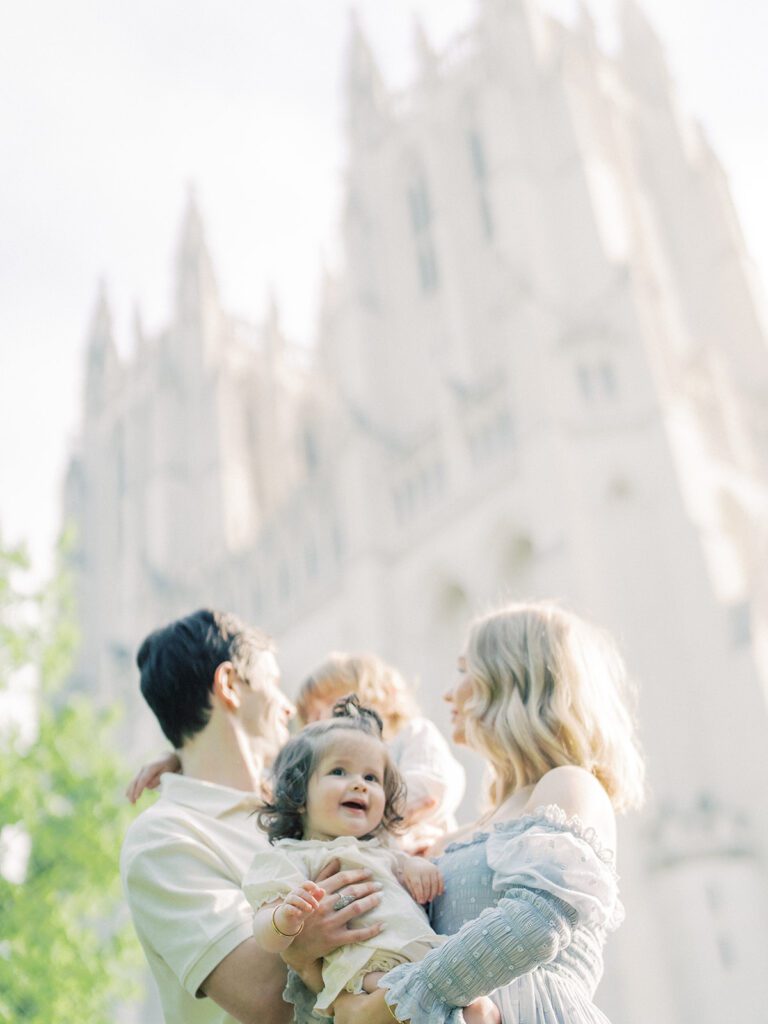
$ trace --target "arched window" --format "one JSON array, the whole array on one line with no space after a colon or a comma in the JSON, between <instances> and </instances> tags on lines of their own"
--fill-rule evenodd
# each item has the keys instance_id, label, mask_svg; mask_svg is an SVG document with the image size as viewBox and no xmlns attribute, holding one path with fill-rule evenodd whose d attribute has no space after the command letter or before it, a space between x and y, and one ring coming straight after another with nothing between
<instances>
[{"instance_id":1,"label":"arched window","mask_svg":"<svg viewBox=\"0 0 768 1024\"><path fill-rule=\"evenodd\" d=\"M436 290L439 284L439 272L432 230L433 215L428 188L423 173L419 171L412 175L407 194L411 226L415 242L417 263L420 283L423 291L430 292Z\"/></svg>"},{"instance_id":2,"label":"arched window","mask_svg":"<svg viewBox=\"0 0 768 1024\"><path fill-rule=\"evenodd\" d=\"M488 168L484 145L478 130L472 127L467 134L467 140L471 165L475 182L479 214L482 226L486 239L492 239L494 232L494 227L488 191Z\"/></svg>"}]
</instances>

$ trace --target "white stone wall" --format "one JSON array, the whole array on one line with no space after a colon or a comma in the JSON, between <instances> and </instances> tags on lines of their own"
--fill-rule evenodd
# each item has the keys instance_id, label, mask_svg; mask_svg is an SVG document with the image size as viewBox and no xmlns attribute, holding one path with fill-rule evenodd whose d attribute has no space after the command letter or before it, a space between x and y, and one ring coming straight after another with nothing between
<instances>
[{"instance_id":1,"label":"white stone wall","mask_svg":"<svg viewBox=\"0 0 768 1024\"><path fill-rule=\"evenodd\" d=\"M452 678L469 617L504 598L558 597L615 631L642 689L641 722L653 795L647 812L623 824L620 869L630 919L611 944L601 1001L613 1019L630 1024L703 1024L759 1017L768 995L756 955L768 938L765 859L768 839L765 681L768 677L765 535L768 353L741 236L721 169L698 129L680 119L658 41L632 1L623 6L624 47L614 59L599 53L589 21L568 30L518 0L485 0L474 25L442 55L422 41L420 79L404 94L389 93L359 27L350 42L347 199L342 220L346 263L328 276L312 365L296 360L274 310L254 329L222 311L198 213L192 203L181 235L173 322L159 338L140 337L134 360L120 365L103 300L92 326L83 433L68 479L67 510L80 528L75 560L84 642L78 680L104 699L127 698L127 730L136 753L154 750L160 740L136 697L135 648L149 628L202 604L228 607L276 634L289 693L329 649L377 650L418 683L419 703L445 728L442 693ZM464 753L473 796L480 786L480 761Z\"/></svg>"}]
</instances>

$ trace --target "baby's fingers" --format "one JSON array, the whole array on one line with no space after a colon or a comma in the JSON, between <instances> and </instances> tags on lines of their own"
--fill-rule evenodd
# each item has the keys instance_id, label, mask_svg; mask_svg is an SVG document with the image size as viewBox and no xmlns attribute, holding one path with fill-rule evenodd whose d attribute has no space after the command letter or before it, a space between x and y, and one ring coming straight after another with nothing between
<instances>
[{"instance_id":1,"label":"baby's fingers","mask_svg":"<svg viewBox=\"0 0 768 1024\"><path fill-rule=\"evenodd\" d=\"M304 915L312 913L319 905L317 900L310 895L301 891L294 891L287 896L284 901L284 905L287 911L297 913Z\"/></svg>"},{"instance_id":2,"label":"baby's fingers","mask_svg":"<svg viewBox=\"0 0 768 1024\"><path fill-rule=\"evenodd\" d=\"M326 890L321 886L316 884L314 881L308 880L302 884L301 889L318 902L325 896Z\"/></svg>"},{"instance_id":3,"label":"baby's fingers","mask_svg":"<svg viewBox=\"0 0 768 1024\"><path fill-rule=\"evenodd\" d=\"M420 904L424 903L428 900L422 878L417 876L412 881L411 886L411 890L414 900Z\"/></svg>"}]
</instances>

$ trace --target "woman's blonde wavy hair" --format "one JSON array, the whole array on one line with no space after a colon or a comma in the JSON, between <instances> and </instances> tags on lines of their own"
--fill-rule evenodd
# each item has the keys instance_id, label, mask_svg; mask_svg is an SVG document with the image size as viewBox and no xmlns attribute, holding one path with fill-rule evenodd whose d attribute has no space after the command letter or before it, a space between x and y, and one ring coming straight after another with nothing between
<instances>
[{"instance_id":1,"label":"woman's blonde wavy hair","mask_svg":"<svg viewBox=\"0 0 768 1024\"><path fill-rule=\"evenodd\" d=\"M465 707L467 743L489 760L488 802L495 808L520 788L538 782L546 772L558 766L573 765L586 769L600 781L618 812L641 805L644 794L644 766L635 735L633 716L629 701L632 696L624 665L611 637L574 614L548 602L509 604L476 620L470 627L465 656L467 673L474 689Z\"/></svg>"},{"instance_id":2,"label":"woman's blonde wavy hair","mask_svg":"<svg viewBox=\"0 0 768 1024\"><path fill-rule=\"evenodd\" d=\"M388 740L395 736L408 720L420 712L402 675L394 668L375 655L365 654L353 655L341 652L333 652L302 683L296 699L297 715L302 724L307 724L311 703L317 699L330 706L340 698L349 694L356 694L362 704L374 708L382 718L384 725L384 738Z\"/></svg>"}]
</instances>

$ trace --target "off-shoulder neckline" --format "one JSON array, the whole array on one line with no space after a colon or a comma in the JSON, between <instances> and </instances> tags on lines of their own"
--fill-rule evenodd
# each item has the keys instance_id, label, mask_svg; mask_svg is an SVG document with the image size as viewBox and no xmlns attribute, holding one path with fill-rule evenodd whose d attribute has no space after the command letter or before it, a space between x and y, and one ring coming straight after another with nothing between
<instances>
[{"instance_id":1,"label":"off-shoulder neckline","mask_svg":"<svg viewBox=\"0 0 768 1024\"><path fill-rule=\"evenodd\" d=\"M469 838L449 843L440 856L487 841L493 835L505 834L508 838L520 834L534 826L542 826L553 831L568 832L589 845L600 861L615 872L615 852L603 844L594 828L586 825L578 815L569 816L563 808L556 804L541 805L527 813L506 821L494 823L491 829L476 832Z\"/></svg>"}]
</instances>

